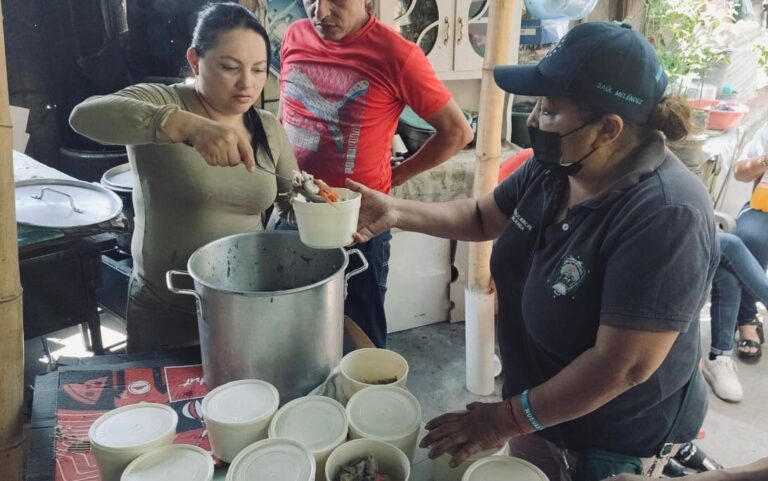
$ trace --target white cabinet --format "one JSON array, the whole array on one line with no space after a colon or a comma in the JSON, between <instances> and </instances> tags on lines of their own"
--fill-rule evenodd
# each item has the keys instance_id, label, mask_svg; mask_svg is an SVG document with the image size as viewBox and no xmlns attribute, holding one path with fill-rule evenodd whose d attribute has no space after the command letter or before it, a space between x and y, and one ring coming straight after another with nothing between
<instances>
[{"instance_id":1,"label":"white cabinet","mask_svg":"<svg viewBox=\"0 0 768 481\"><path fill-rule=\"evenodd\" d=\"M425 53L441 79L480 79L486 43L489 5L488 0L383 0L379 5L379 18L391 26L405 38L419 45ZM517 45L517 40L510 40L511 45Z\"/></svg>"},{"instance_id":2,"label":"white cabinet","mask_svg":"<svg viewBox=\"0 0 768 481\"><path fill-rule=\"evenodd\" d=\"M450 241L418 233L393 230L392 234L387 291L385 298L385 308L389 333L448 320L450 305L448 297L448 290L451 277L450 252Z\"/></svg>"}]
</instances>

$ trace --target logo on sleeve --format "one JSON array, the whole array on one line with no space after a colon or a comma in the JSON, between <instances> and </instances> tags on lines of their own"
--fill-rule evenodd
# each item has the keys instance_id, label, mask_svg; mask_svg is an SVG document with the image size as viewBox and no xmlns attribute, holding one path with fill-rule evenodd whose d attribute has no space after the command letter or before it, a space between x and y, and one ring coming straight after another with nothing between
<instances>
[{"instance_id":1,"label":"logo on sleeve","mask_svg":"<svg viewBox=\"0 0 768 481\"><path fill-rule=\"evenodd\" d=\"M572 256L566 256L561 261L555 275L555 279L552 287L553 291L556 296L563 296L577 288L582 283L586 276L587 272L582 262Z\"/></svg>"}]
</instances>

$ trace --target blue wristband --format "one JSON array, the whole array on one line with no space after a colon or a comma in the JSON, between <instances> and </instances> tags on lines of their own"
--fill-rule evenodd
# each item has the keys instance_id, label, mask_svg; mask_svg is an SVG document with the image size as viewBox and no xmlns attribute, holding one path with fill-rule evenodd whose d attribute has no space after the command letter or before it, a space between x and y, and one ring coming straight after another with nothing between
<instances>
[{"instance_id":1,"label":"blue wristband","mask_svg":"<svg viewBox=\"0 0 768 481\"><path fill-rule=\"evenodd\" d=\"M521 397L521 406L523 410L524 414L526 418L530 424L536 431L540 431L545 429L545 427L535 416L531 408L529 400L529 393L528 388L522 392Z\"/></svg>"}]
</instances>

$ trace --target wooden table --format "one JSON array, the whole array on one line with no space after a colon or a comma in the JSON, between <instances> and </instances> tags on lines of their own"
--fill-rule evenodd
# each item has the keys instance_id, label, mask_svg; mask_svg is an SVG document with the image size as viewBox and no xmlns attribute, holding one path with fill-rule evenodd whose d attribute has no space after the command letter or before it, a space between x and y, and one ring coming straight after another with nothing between
<instances>
[{"instance_id":1,"label":"wooden table","mask_svg":"<svg viewBox=\"0 0 768 481\"><path fill-rule=\"evenodd\" d=\"M88 348L97 354L103 354L104 350L100 330L100 323L95 289L101 286L101 253L114 248L116 243L114 234L106 233L103 225L72 231L17 225L21 282L23 289L24 334L26 339L46 334L69 326L80 325ZM49 167L21 153L13 151L14 181L28 180L37 178L74 179L66 174Z\"/></svg>"}]
</instances>

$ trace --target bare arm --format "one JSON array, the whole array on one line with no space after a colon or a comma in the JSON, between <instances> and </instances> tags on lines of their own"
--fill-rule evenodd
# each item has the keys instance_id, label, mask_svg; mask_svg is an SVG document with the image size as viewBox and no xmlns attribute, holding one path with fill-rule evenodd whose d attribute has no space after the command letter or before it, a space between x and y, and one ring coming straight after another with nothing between
<instances>
[{"instance_id":1,"label":"bare arm","mask_svg":"<svg viewBox=\"0 0 768 481\"><path fill-rule=\"evenodd\" d=\"M551 379L530 390L529 402L538 420L548 427L581 417L599 408L632 387L646 381L658 368L666 357L678 334L674 331L662 332L641 331L603 326L599 328L595 347L582 354ZM432 420L425 426L430 432L421 442L421 447L430 447L429 457L433 458L445 452L454 454L453 463L459 464L475 452L502 445L513 437L529 433L533 430L523 413L520 396L510 399L512 412L505 401L494 403L474 403L468 406L466 413L448 413Z\"/></svg>"},{"instance_id":2,"label":"bare arm","mask_svg":"<svg viewBox=\"0 0 768 481\"><path fill-rule=\"evenodd\" d=\"M438 237L468 241L482 241L495 239L500 235L509 218L498 207L492 193L480 199L465 199L439 203L430 203L394 198L367 188L361 184L347 179L347 187L362 194L362 203L358 225L358 231L355 235L356 242L364 242L384 231L394 227L410 231L419 232Z\"/></svg>"},{"instance_id":3,"label":"bare arm","mask_svg":"<svg viewBox=\"0 0 768 481\"><path fill-rule=\"evenodd\" d=\"M409 179L438 165L447 160L471 141L473 134L471 129L457 103L452 98L446 105L425 119L431 125L436 129L436 133L414 154L410 158L393 169L392 178L392 186L399 186Z\"/></svg>"},{"instance_id":4,"label":"bare arm","mask_svg":"<svg viewBox=\"0 0 768 481\"><path fill-rule=\"evenodd\" d=\"M645 331L620 328L603 325L598 330L595 346L582 354L555 376L546 382L530 390L530 398L531 408L542 423L547 427L581 417L597 409L631 388L646 381L660 366L669 352L678 335L677 331ZM520 409L520 401L516 398L514 406ZM562 399L568 399L569 403L563 403Z\"/></svg>"},{"instance_id":5,"label":"bare arm","mask_svg":"<svg viewBox=\"0 0 768 481\"><path fill-rule=\"evenodd\" d=\"M734 166L734 178L739 181L744 182L753 182L762 176L768 169L768 156L761 155L738 161Z\"/></svg>"}]
</instances>

